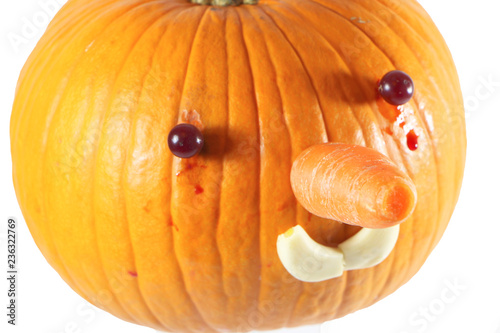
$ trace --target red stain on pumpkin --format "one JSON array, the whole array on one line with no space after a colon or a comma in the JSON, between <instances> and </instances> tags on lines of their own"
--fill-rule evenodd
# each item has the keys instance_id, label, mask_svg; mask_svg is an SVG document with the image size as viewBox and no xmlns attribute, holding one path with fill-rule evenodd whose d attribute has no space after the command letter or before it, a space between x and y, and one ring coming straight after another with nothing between
<instances>
[{"instance_id":1,"label":"red stain on pumpkin","mask_svg":"<svg viewBox=\"0 0 500 333\"><path fill-rule=\"evenodd\" d=\"M203 193L204 191L204 190L200 185L196 185L195 188L195 194L198 194L196 195Z\"/></svg>"},{"instance_id":2,"label":"red stain on pumpkin","mask_svg":"<svg viewBox=\"0 0 500 333\"><path fill-rule=\"evenodd\" d=\"M137 277L138 276L137 272L133 271L128 271L128 274L133 277Z\"/></svg>"},{"instance_id":3,"label":"red stain on pumpkin","mask_svg":"<svg viewBox=\"0 0 500 333\"><path fill-rule=\"evenodd\" d=\"M176 175L176 176L180 176L181 175L187 171L189 171L197 167L204 169L208 168L207 167L206 165L200 165L196 162L186 162L184 166L183 164L183 169L177 172Z\"/></svg>"},{"instance_id":4,"label":"red stain on pumpkin","mask_svg":"<svg viewBox=\"0 0 500 333\"><path fill-rule=\"evenodd\" d=\"M400 112L395 121L395 123L406 132L407 144L408 148L412 151L415 151L418 147L418 138L419 136L415 133L414 129L409 130L404 128L407 124L406 123L406 119L404 118L408 118L409 112L405 112L402 108L402 106L398 106L397 108Z\"/></svg>"},{"instance_id":5,"label":"red stain on pumpkin","mask_svg":"<svg viewBox=\"0 0 500 333\"><path fill-rule=\"evenodd\" d=\"M147 213L149 213L151 210L152 200L148 200L148 201L144 207L143 206L143 210Z\"/></svg>"},{"instance_id":6,"label":"red stain on pumpkin","mask_svg":"<svg viewBox=\"0 0 500 333\"><path fill-rule=\"evenodd\" d=\"M173 223L173 219L171 215L167 224L167 226L172 227L174 227L176 231L179 231L179 228Z\"/></svg>"},{"instance_id":7,"label":"red stain on pumpkin","mask_svg":"<svg viewBox=\"0 0 500 333\"><path fill-rule=\"evenodd\" d=\"M410 130L407 134L407 144L408 148L412 151L415 151L418 147L418 137L419 137L415 132L414 130Z\"/></svg>"}]
</instances>

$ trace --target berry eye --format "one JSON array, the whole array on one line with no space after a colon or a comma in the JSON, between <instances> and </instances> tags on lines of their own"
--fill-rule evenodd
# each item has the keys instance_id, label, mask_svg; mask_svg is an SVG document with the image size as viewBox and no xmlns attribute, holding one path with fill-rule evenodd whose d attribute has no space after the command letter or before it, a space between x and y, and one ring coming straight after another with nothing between
<instances>
[{"instance_id":1,"label":"berry eye","mask_svg":"<svg viewBox=\"0 0 500 333\"><path fill-rule=\"evenodd\" d=\"M414 86L413 81L409 75L404 72L398 70L394 70L389 72L383 76L384 77L380 80L378 89L380 94L387 103L394 105L401 105L406 103L412 99L414 92Z\"/></svg>"},{"instance_id":2,"label":"berry eye","mask_svg":"<svg viewBox=\"0 0 500 333\"><path fill-rule=\"evenodd\" d=\"M196 155L200 152L202 148L204 143L204 139L202 134L200 130L195 126L186 123L182 123L175 126L170 132L168 138L168 144L169 148L174 155L181 158L188 158L192 157Z\"/></svg>"}]
</instances>

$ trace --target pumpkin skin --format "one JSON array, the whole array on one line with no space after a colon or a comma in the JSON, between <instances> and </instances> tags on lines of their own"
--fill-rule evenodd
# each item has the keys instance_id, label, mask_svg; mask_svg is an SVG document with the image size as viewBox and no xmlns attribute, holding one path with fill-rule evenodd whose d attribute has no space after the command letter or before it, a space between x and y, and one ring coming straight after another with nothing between
<instances>
[{"instance_id":1,"label":"pumpkin skin","mask_svg":"<svg viewBox=\"0 0 500 333\"><path fill-rule=\"evenodd\" d=\"M161 330L176 332L211 332L263 330L317 323L337 318L366 307L395 291L418 271L443 234L458 198L464 169L466 144L463 104L456 70L446 44L426 12L414 0L262 0L256 5L223 7L201 6L182 0L70 0L53 20L21 71L11 121L11 145L14 183L18 201L35 242L51 266L84 299L122 319ZM276 253L277 236L298 223L319 243L332 247L356 233L360 228L313 216L297 203L290 185L291 162L307 147L324 142L342 142L372 147L388 156L410 176L418 189L418 204L409 219L402 223L396 248L384 262L372 268L346 272L341 277L317 283L304 283L287 274ZM178 159L168 149L167 139L170 129L180 122L190 122L203 129L206 144L201 154L191 159ZM398 108L383 101L377 94L377 80L394 68L410 74L417 88L413 100ZM405 133L411 128L419 135L418 150L410 151ZM404 129L395 121L400 110L406 115Z\"/></svg>"}]
</instances>

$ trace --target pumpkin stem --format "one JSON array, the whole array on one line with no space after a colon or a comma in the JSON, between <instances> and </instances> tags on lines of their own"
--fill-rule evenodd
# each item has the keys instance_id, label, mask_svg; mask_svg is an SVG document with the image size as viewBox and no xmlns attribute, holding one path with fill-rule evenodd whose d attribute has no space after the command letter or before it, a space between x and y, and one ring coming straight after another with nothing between
<instances>
[{"instance_id":1,"label":"pumpkin stem","mask_svg":"<svg viewBox=\"0 0 500 333\"><path fill-rule=\"evenodd\" d=\"M202 5L221 6L221 7L226 6L237 6L242 4L249 5L254 5L258 3L258 0L190 0L191 3Z\"/></svg>"}]
</instances>

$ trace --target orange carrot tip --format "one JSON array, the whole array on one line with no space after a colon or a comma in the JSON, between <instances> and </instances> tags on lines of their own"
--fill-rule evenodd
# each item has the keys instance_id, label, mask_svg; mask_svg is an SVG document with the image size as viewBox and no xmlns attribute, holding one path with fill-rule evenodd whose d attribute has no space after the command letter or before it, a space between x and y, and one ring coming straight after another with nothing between
<instances>
[{"instance_id":1,"label":"orange carrot tip","mask_svg":"<svg viewBox=\"0 0 500 333\"><path fill-rule=\"evenodd\" d=\"M297 199L306 210L318 216L339 221L345 223L373 229L390 227L402 222L410 216L416 206L417 196L416 188L411 178L386 156L376 150L358 145L335 143L325 143L310 147L302 152L293 163L291 174L291 183L293 191Z\"/></svg>"}]
</instances>

